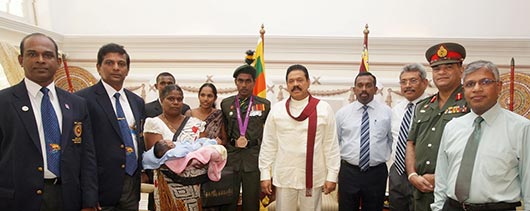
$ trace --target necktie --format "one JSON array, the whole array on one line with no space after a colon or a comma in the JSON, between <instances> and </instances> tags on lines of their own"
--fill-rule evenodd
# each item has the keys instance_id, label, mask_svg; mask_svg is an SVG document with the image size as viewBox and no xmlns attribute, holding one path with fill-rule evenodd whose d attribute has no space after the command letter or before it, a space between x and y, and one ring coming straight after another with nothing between
<instances>
[{"instance_id":1,"label":"necktie","mask_svg":"<svg viewBox=\"0 0 530 211\"><path fill-rule=\"evenodd\" d=\"M455 187L455 194L459 202L463 202L469 198L469 193L472 173L477 151L481 136L481 127L480 125L483 120L479 115L474 121L474 129L466 144L458 174Z\"/></svg>"},{"instance_id":2,"label":"necktie","mask_svg":"<svg viewBox=\"0 0 530 211\"><path fill-rule=\"evenodd\" d=\"M241 110L246 112L246 111L248 107L248 102L247 104L249 97L248 97L244 99L239 98L241 99L239 99L240 101L240 108Z\"/></svg>"},{"instance_id":3,"label":"necktie","mask_svg":"<svg viewBox=\"0 0 530 211\"><path fill-rule=\"evenodd\" d=\"M407 109L401 123L398 139L396 152L395 159L395 163L396 169L399 175L402 175L405 171L405 156L407 139L409 130L412 113L413 103L409 103L407 106Z\"/></svg>"},{"instance_id":4,"label":"necktie","mask_svg":"<svg viewBox=\"0 0 530 211\"><path fill-rule=\"evenodd\" d=\"M363 107L363 111L361 125L361 129L360 150L360 155L359 164L361 171L365 171L368 170L369 166L370 154L369 149L370 145L369 138L369 120L368 111L367 113L368 106L364 105Z\"/></svg>"},{"instance_id":5,"label":"necktie","mask_svg":"<svg viewBox=\"0 0 530 211\"><path fill-rule=\"evenodd\" d=\"M44 87L39 90L43 93L43 97L41 103L41 115L44 133L45 137L47 161L48 169L54 174L58 177L60 177L60 157L61 153L60 138L61 136L57 116L53 107L50 100L48 93L50 89Z\"/></svg>"},{"instance_id":6,"label":"necktie","mask_svg":"<svg viewBox=\"0 0 530 211\"><path fill-rule=\"evenodd\" d=\"M115 93L114 97L116 100L116 109L118 124L119 122L120 131L122 135L125 147L126 147L125 154L126 152L126 159L125 170L127 174L132 176L136 170L137 168L137 163L136 154L134 150L133 140L131 135L131 131L128 124L124 113L119 99L120 97L120 93Z\"/></svg>"}]
</instances>

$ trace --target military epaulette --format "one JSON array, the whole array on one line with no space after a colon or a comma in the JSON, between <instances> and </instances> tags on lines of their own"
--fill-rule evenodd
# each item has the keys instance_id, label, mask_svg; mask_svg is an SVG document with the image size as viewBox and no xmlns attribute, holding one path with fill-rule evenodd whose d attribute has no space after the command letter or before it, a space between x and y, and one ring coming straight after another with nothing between
<instances>
[{"instance_id":1,"label":"military epaulette","mask_svg":"<svg viewBox=\"0 0 530 211\"><path fill-rule=\"evenodd\" d=\"M437 95L435 95L430 99L430 103L434 103L437 99Z\"/></svg>"},{"instance_id":2,"label":"military epaulette","mask_svg":"<svg viewBox=\"0 0 530 211\"><path fill-rule=\"evenodd\" d=\"M419 105L423 105L424 106L420 108L426 108L430 106L428 105L432 103L436 100L437 96L435 93L434 95L433 95L429 97L427 97L423 99L418 102L417 103L418 107Z\"/></svg>"}]
</instances>

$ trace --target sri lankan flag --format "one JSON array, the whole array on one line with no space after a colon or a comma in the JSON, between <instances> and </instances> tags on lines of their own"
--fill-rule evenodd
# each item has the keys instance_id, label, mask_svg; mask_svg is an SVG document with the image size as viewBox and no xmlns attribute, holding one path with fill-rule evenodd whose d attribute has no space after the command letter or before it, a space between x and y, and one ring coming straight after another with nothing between
<instances>
[{"instance_id":1,"label":"sri lankan flag","mask_svg":"<svg viewBox=\"0 0 530 211\"><path fill-rule=\"evenodd\" d=\"M255 84L253 92L254 95L264 98L266 98L266 82L265 73L264 52L263 40L264 39L260 38L254 55L254 60L255 58L253 65L255 67L256 71L256 77Z\"/></svg>"}]
</instances>

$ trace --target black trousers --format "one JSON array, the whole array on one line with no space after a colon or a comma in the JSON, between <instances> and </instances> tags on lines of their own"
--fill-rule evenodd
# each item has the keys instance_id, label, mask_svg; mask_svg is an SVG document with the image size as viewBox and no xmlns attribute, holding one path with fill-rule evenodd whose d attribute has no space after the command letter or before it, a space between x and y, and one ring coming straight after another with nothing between
<instances>
[{"instance_id":1,"label":"black trousers","mask_svg":"<svg viewBox=\"0 0 530 211\"><path fill-rule=\"evenodd\" d=\"M339 186L338 191L339 211L356 211L361 209L363 211L369 211L382 210L384 202L387 176L388 176L388 171L385 163L370 167L367 171L361 172L359 167L348 163L342 160L338 180Z\"/></svg>"},{"instance_id":2,"label":"black trousers","mask_svg":"<svg viewBox=\"0 0 530 211\"><path fill-rule=\"evenodd\" d=\"M112 207L102 207L102 211L137 211L139 208L139 200L138 196L140 191L140 183L139 174L139 170L133 176L125 175L124 180L123 188L121 196L117 205Z\"/></svg>"},{"instance_id":3,"label":"black trousers","mask_svg":"<svg viewBox=\"0 0 530 211\"><path fill-rule=\"evenodd\" d=\"M395 165L392 165L389 172L389 202L390 207L389 207L391 211L413 211L413 188L412 184L408 181L408 177L405 171L401 176L397 171Z\"/></svg>"},{"instance_id":4,"label":"black trousers","mask_svg":"<svg viewBox=\"0 0 530 211\"><path fill-rule=\"evenodd\" d=\"M261 190L260 181L260 171L254 171L250 172L238 171L235 179L234 186L234 190L239 191L241 187L242 193L242 211L259 211L260 205L260 194ZM237 211L237 200L239 200L239 197L237 197L236 200L228 205L217 207L222 211Z\"/></svg>"},{"instance_id":5,"label":"black trousers","mask_svg":"<svg viewBox=\"0 0 530 211\"><path fill-rule=\"evenodd\" d=\"M40 211L52 211L63 210L63 203L62 188L60 183L53 182L50 180L45 180L43 192L43 198Z\"/></svg>"}]
</instances>

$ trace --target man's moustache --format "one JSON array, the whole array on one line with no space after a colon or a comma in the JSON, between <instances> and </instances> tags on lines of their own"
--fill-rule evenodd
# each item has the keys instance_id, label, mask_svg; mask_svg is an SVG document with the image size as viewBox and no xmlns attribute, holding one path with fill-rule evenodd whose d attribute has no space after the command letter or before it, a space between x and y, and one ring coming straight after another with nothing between
<instances>
[{"instance_id":1,"label":"man's moustache","mask_svg":"<svg viewBox=\"0 0 530 211\"><path fill-rule=\"evenodd\" d=\"M303 91L302 90L300 87L294 86L296 87L293 87L291 91L294 91L298 89L299 91Z\"/></svg>"}]
</instances>

